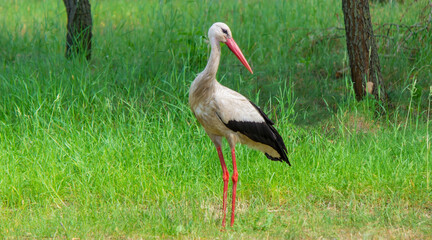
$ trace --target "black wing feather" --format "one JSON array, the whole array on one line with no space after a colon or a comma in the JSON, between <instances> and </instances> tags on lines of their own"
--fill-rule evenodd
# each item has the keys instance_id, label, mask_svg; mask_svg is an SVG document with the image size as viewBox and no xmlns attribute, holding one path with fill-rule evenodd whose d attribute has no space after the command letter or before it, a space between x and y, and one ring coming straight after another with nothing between
<instances>
[{"instance_id":1,"label":"black wing feather","mask_svg":"<svg viewBox=\"0 0 432 240\"><path fill-rule=\"evenodd\" d=\"M262 110L252 102L250 102L265 120L264 122L253 122L239 121L231 120L226 123L222 121L225 125L227 127L233 131L242 133L243 134L252 140L269 146L276 150L280 154L280 158L276 158L269 155L270 154L265 153L266 157L274 161L284 161L291 166L291 165L286 154L287 150L282 138L275 128L273 126L274 124Z\"/></svg>"}]
</instances>

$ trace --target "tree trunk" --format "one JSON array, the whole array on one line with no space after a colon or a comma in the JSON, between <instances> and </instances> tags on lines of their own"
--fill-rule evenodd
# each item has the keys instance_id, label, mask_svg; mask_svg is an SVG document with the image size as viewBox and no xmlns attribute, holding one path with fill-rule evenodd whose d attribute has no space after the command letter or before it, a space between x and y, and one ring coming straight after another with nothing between
<instances>
[{"instance_id":1,"label":"tree trunk","mask_svg":"<svg viewBox=\"0 0 432 240\"><path fill-rule=\"evenodd\" d=\"M90 0L63 0L66 8L67 16L67 25L66 48L66 57L69 58L74 55L85 54L88 61L91 57L91 49L92 27L91 7L89 1Z\"/></svg>"},{"instance_id":2,"label":"tree trunk","mask_svg":"<svg viewBox=\"0 0 432 240\"><path fill-rule=\"evenodd\" d=\"M379 100L383 103L387 103L388 97L383 84L378 54L372 27L368 0L342 0L342 8L344 16L347 46L352 79L357 101L362 100L366 93L373 94L377 100Z\"/></svg>"}]
</instances>

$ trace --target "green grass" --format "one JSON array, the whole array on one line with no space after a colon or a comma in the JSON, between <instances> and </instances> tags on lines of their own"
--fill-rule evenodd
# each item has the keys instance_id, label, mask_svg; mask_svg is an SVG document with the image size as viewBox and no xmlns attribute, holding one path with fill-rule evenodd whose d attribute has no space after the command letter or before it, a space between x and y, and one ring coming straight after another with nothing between
<instances>
[{"instance_id":1,"label":"green grass","mask_svg":"<svg viewBox=\"0 0 432 240\"><path fill-rule=\"evenodd\" d=\"M432 237L431 71L432 51L430 34L424 31L410 38L406 46L422 50L396 49L403 30L391 29L391 40L379 37L382 71L395 107L383 115L376 115L378 104L370 97L359 103L354 100L349 77L336 78L335 73L348 65L344 38L331 38L345 33L333 27L344 27L340 1L311 0L306 2L266 1L209 1L195 2L173 1L91 1L94 21L92 60L74 59L69 61L64 58L66 18L62 1L15 1L0 3L0 186L0 238L213 238L244 239L321 238L428 238ZM263 154L241 146L237 147L239 175L236 224L225 232L220 232L222 196L222 173L214 146L189 110L187 102L188 88L195 75L205 67L209 51L205 38L209 27L216 21L224 21L231 27L234 37L256 73L251 76L224 46L218 78L223 84L241 92L260 105L270 116L286 142L292 166L267 160ZM412 24L419 22L428 1L371 4L372 18L376 27L385 23ZM228 150L224 147L228 168L232 172ZM377 34L386 34L386 29L378 30Z\"/></svg>"}]
</instances>

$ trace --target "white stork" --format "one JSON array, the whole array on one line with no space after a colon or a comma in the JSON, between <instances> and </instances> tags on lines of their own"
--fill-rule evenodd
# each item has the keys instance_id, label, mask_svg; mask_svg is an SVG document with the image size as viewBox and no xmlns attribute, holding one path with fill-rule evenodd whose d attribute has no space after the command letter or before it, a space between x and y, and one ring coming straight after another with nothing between
<instances>
[{"instance_id":1,"label":"white stork","mask_svg":"<svg viewBox=\"0 0 432 240\"><path fill-rule=\"evenodd\" d=\"M231 227L234 223L236 190L238 175L235 156L235 147L236 143L245 144L250 147L264 152L266 157L275 161L283 161L291 165L286 154L286 147L281 136L273 126L274 124L264 113L261 109L242 95L220 84L216 79L216 75L220 61L221 51L220 42L225 43L229 48L252 74L252 70L238 46L232 37L231 31L227 25L218 21L210 27L208 34L211 46L211 54L205 69L199 74L192 83L189 92L189 103L192 110L197 119L202 125L210 138L216 147L222 168L224 185L223 194L223 217L222 226L225 227L226 221L226 205L229 174L223 156L221 148L223 136L227 139L231 150L233 166L233 172L232 179L233 183Z\"/></svg>"}]
</instances>

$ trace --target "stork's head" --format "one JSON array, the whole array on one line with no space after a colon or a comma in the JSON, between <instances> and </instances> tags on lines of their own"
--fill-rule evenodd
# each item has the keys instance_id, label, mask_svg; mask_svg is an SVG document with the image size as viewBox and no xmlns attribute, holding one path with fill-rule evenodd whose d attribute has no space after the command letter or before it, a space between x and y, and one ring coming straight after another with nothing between
<instances>
[{"instance_id":1,"label":"stork's head","mask_svg":"<svg viewBox=\"0 0 432 240\"><path fill-rule=\"evenodd\" d=\"M232 37L231 31L229 27L224 23L220 22L215 22L210 28L208 34L210 41L214 40L225 43L229 48L236 56L249 71L253 74L253 72L247 61L244 56L240 49Z\"/></svg>"},{"instance_id":2,"label":"stork's head","mask_svg":"<svg viewBox=\"0 0 432 240\"><path fill-rule=\"evenodd\" d=\"M213 38L218 41L221 42L225 43L227 40L227 39L232 38L232 36L230 28L224 23L220 22L215 22L210 28L208 33L209 39L212 39Z\"/></svg>"}]
</instances>

